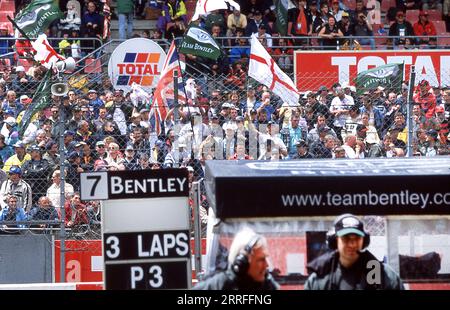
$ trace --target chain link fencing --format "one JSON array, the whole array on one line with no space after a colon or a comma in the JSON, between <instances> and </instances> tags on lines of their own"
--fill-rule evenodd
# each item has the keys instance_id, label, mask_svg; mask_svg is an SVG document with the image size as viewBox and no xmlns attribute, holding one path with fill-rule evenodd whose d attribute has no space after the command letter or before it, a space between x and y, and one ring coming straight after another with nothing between
<instances>
[{"instance_id":1,"label":"chain link fencing","mask_svg":"<svg viewBox=\"0 0 450 310\"><path fill-rule=\"evenodd\" d=\"M6 147L2 159L5 166L10 157L18 155L22 180L29 184L15 191L4 189L2 199L12 194L20 198L30 196L22 217L14 217L3 204L2 222L4 233L20 233L26 229L34 233L55 234L58 239L61 225L58 186L53 186L50 204L57 208L46 210L39 198L47 196L54 181L54 171L61 168L57 143L60 135L64 135L66 182L72 185L68 189L65 225L65 239L81 241L69 246L65 251L75 251L95 246L87 240L100 239L100 202L79 202L79 171L154 169L169 167L189 167L191 182L205 177L203 167L206 160L222 159L285 160L295 159L391 157L405 156L408 144L412 145L414 156L449 155L448 123L450 114L450 94L448 90L422 85L414 90L412 115L413 129L407 127L408 78L398 81L400 88L378 87L363 89L352 83L338 85L335 75L328 72L310 72L297 77L303 84L298 105L290 106L264 86L248 77L248 57L232 63L225 71L214 67L228 63L197 63L185 57L184 82L195 81L184 89L190 99L186 102L180 102L177 113L169 112L159 135L151 118L151 103L132 100L129 94L114 90L107 73L107 64L112 52L121 41L111 41L82 58L74 72L63 76L70 88L67 98L53 97L51 105L39 113L33 122L37 128L32 134L18 137L14 125L2 130ZM22 95L32 96L34 87L23 82L13 95L9 92L17 73L3 76L0 93L4 98L2 106L4 124L8 123L8 115L19 120L19 114L6 102L19 102ZM384 217L368 217L368 230L378 235L385 235ZM208 206L205 191L202 187L200 215L204 235ZM277 62L294 79L290 57L278 56ZM23 155L13 141L24 141ZM413 130L413 141L407 141L408 130ZM62 112L66 118L64 125L58 124ZM169 42L161 40L160 44L167 49ZM448 68L440 73L450 77ZM4 175L3 179L11 179L11 175ZM31 211L35 205L40 211ZM34 212L40 216L32 218ZM334 85L329 87L316 85Z\"/></svg>"}]
</instances>

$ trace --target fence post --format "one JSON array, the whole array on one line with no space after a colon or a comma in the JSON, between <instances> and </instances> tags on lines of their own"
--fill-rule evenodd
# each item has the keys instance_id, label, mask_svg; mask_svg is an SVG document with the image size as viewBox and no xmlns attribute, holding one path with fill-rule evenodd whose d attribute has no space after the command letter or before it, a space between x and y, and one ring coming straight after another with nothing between
<instances>
[{"instance_id":1,"label":"fence post","mask_svg":"<svg viewBox=\"0 0 450 310\"><path fill-rule=\"evenodd\" d=\"M193 204L194 220L194 246L195 250L194 257L194 263L196 276L197 280L201 280L202 273L201 254L201 230L200 213L200 209L201 201L200 203L201 194L200 185L203 180L202 178L198 181L192 183Z\"/></svg>"},{"instance_id":2,"label":"fence post","mask_svg":"<svg viewBox=\"0 0 450 310\"><path fill-rule=\"evenodd\" d=\"M65 164L64 139L65 115L63 100L60 96L60 111L59 115L60 127L59 134L60 132L59 141L60 163L60 174L61 178L60 185L60 213L61 215L60 232L60 282L63 283L65 282L65 223Z\"/></svg>"},{"instance_id":3,"label":"fence post","mask_svg":"<svg viewBox=\"0 0 450 310\"><path fill-rule=\"evenodd\" d=\"M409 88L407 102L407 116L408 136L407 153L407 157L412 157L413 155L413 146L412 148L414 130L413 117L412 111L413 101L413 94L415 82L415 67L416 66L412 65L410 70Z\"/></svg>"},{"instance_id":4,"label":"fence post","mask_svg":"<svg viewBox=\"0 0 450 310\"><path fill-rule=\"evenodd\" d=\"M173 110L174 118L174 123L177 124L178 124L179 120L178 102L178 70L174 70L173 74L174 84L174 112Z\"/></svg>"}]
</instances>

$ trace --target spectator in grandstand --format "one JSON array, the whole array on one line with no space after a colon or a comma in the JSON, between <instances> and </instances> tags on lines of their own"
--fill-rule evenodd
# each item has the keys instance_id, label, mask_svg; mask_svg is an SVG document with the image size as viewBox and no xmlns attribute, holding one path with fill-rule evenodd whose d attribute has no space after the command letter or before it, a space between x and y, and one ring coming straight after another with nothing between
<instances>
[{"instance_id":1,"label":"spectator in grandstand","mask_svg":"<svg viewBox=\"0 0 450 310\"><path fill-rule=\"evenodd\" d=\"M6 199L6 207L1 210L0 217L0 221L14 221L18 222L27 220L27 217L23 208L17 205L18 199L15 195L9 195ZM0 226L3 228L23 228L26 226L23 224L12 225L10 224L4 224ZM12 232L11 230L8 230L8 234Z\"/></svg>"},{"instance_id":2,"label":"spectator in grandstand","mask_svg":"<svg viewBox=\"0 0 450 310\"><path fill-rule=\"evenodd\" d=\"M88 91L88 106L93 113L95 118L98 117L100 107L104 106L104 102L98 97L98 92L94 89L92 89Z\"/></svg>"},{"instance_id":3,"label":"spectator in grandstand","mask_svg":"<svg viewBox=\"0 0 450 310\"><path fill-rule=\"evenodd\" d=\"M333 158L337 159L342 158L346 158L345 155L345 150L340 146L336 147L335 147L333 151Z\"/></svg>"},{"instance_id":4,"label":"spectator in grandstand","mask_svg":"<svg viewBox=\"0 0 450 310\"><path fill-rule=\"evenodd\" d=\"M246 36L250 37L253 33L257 34L260 26L263 25L267 27L268 21L264 18L262 13L259 9L254 12L254 18L248 21L248 23L245 32ZM266 30L270 35L270 32L267 28Z\"/></svg>"},{"instance_id":5,"label":"spectator in grandstand","mask_svg":"<svg viewBox=\"0 0 450 310\"><path fill-rule=\"evenodd\" d=\"M363 96L361 97L362 105L360 109L361 114L366 113L369 115L369 124L374 126L378 132L382 132L381 131L383 124L383 115L381 111L376 107L374 107L372 98L371 97L371 93L367 91L368 92L364 92Z\"/></svg>"},{"instance_id":6,"label":"spectator in grandstand","mask_svg":"<svg viewBox=\"0 0 450 310\"><path fill-rule=\"evenodd\" d=\"M296 154L298 150L297 146L297 142L305 138L306 132L304 133L300 125L299 124L300 120L300 116L298 113L294 113L291 117L290 120L290 124L287 131L283 131L283 133L286 132L287 136L283 136L282 140L287 142L286 147L287 147L289 156L291 157Z\"/></svg>"},{"instance_id":7,"label":"spectator in grandstand","mask_svg":"<svg viewBox=\"0 0 450 310\"><path fill-rule=\"evenodd\" d=\"M392 39L387 39L388 46L392 47L396 49L398 45L405 44L405 36L414 36L414 31L412 26L410 22L405 20L405 15L403 11L399 10L396 14L396 19L394 23L390 26L389 31L389 36L395 36L398 38Z\"/></svg>"},{"instance_id":8,"label":"spectator in grandstand","mask_svg":"<svg viewBox=\"0 0 450 310\"><path fill-rule=\"evenodd\" d=\"M368 155L368 157L374 158L375 157L392 157L391 154L393 147L394 147L392 138L390 134L386 134L383 138L383 139L380 143L372 145L369 150Z\"/></svg>"},{"instance_id":9,"label":"spectator in grandstand","mask_svg":"<svg viewBox=\"0 0 450 310\"><path fill-rule=\"evenodd\" d=\"M72 151L68 156L68 160L69 164L67 168L67 181L71 184L73 185L75 191L78 191L80 187L80 182L79 173L84 172L84 170L81 166L81 156L78 152L74 151Z\"/></svg>"},{"instance_id":10,"label":"spectator in grandstand","mask_svg":"<svg viewBox=\"0 0 450 310\"><path fill-rule=\"evenodd\" d=\"M135 150L132 145L127 145L127 146L125 149L125 155L123 165L124 163L125 169L126 170L138 170L139 166L138 160L135 155Z\"/></svg>"},{"instance_id":11,"label":"spectator in grandstand","mask_svg":"<svg viewBox=\"0 0 450 310\"><path fill-rule=\"evenodd\" d=\"M320 139L319 134L319 129L323 127L327 127L326 119L324 115L320 114L319 113L316 119L316 123L314 124L314 128L309 131L307 137L307 144L311 146L312 144ZM331 128L328 128L326 134L330 134L336 138L337 138L336 132Z\"/></svg>"},{"instance_id":12,"label":"spectator in grandstand","mask_svg":"<svg viewBox=\"0 0 450 310\"><path fill-rule=\"evenodd\" d=\"M415 35L418 36L432 36L437 34L436 31L434 24L430 21L428 19L428 12L426 11L420 11L419 16L419 20L415 23L413 27ZM434 37L423 37L419 38L417 43L419 44L423 44L427 45L428 43L431 47L435 47L437 43L437 39Z\"/></svg>"},{"instance_id":13,"label":"spectator in grandstand","mask_svg":"<svg viewBox=\"0 0 450 310\"><path fill-rule=\"evenodd\" d=\"M77 31L77 33L80 29L81 22L80 13L80 6L78 2L78 10L75 3L76 2L78 1L69 1L66 6L67 10L64 14L64 18L60 19L59 22L60 23L59 28L61 30Z\"/></svg>"},{"instance_id":14,"label":"spectator in grandstand","mask_svg":"<svg viewBox=\"0 0 450 310\"><path fill-rule=\"evenodd\" d=\"M248 78L247 77L247 70L242 61L238 61L234 62L224 82L224 86L234 91L243 91L245 88L246 83Z\"/></svg>"},{"instance_id":15,"label":"spectator in grandstand","mask_svg":"<svg viewBox=\"0 0 450 310\"><path fill-rule=\"evenodd\" d=\"M56 168L60 163L60 159L58 152L58 145L54 140L50 140L46 143L45 147L45 151L46 150L43 156L43 159L47 160L48 163L50 168L50 171L54 171Z\"/></svg>"},{"instance_id":16,"label":"spectator in grandstand","mask_svg":"<svg viewBox=\"0 0 450 310\"><path fill-rule=\"evenodd\" d=\"M230 50L229 53L229 59L231 64L235 64L234 63L239 61L248 59L250 54L250 48L249 48L247 39L243 38L240 38L236 41L238 41L238 45L233 46Z\"/></svg>"},{"instance_id":17,"label":"spectator in grandstand","mask_svg":"<svg viewBox=\"0 0 450 310\"><path fill-rule=\"evenodd\" d=\"M307 17L306 0L295 0L291 2L293 2L294 6L288 10L288 14L287 18L288 20L287 31L287 35L292 37L293 45L298 46L302 46L307 44L309 40L302 39L304 40L298 38L308 36L309 28L310 28L309 21Z\"/></svg>"},{"instance_id":18,"label":"spectator in grandstand","mask_svg":"<svg viewBox=\"0 0 450 310\"><path fill-rule=\"evenodd\" d=\"M87 208L85 204L81 202L80 195L78 192L75 192L70 199L66 201L65 206L65 223L66 227L73 227L84 224L89 224L89 220L87 212Z\"/></svg>"},{"instance_id":19,"label":"spectator in grandstand","mask_svg":"<svg viewBox=\"0 0 450 310\"><path fill-rule=\"evenodd\" d=\"M293 51L292 44L287 40L283 38L279 38L275 45L279 47L274 48L272 56L282 70L286 72L291 72L293 68Z\"/></svg>"},{"instance_id":20,"label":"spectator in grandstand","mask_svg":"<svg viewBox=\"0 0 450 310\"><path fill-rule=\"evenodd\" d=\"M348 117L350 108L354 105L354 100L352 96L345 95L344 90L340 87L336 87L336 97L334 97L331 103L330 110L331 113L334 117L334 121L333 123L334 129L338 137L341 137L341 132L345 126L345 122Z\"/></svg>"},{"instance_id":21,"label":"spectator in grandstand","mask_svg":"<svg viewBox=\"0 0 450 310\"><path fill-rule=\"evenodd\" d=\"M61 204L60 205L61 193L61 174L60 170L55 170L52 175L52 184L47 190L46 195L50 200L53 206L55 207L59 214L60 214L60 210ZM64 184L64 188L65 198L68 199L74 192L73 186L69 183L65 181Z\"/></svg>"},{"instance_id":22,"label":"spectator in grandstand","mask_svg":"<svg viewBox=\"0 0 450 310\"><path fill-rule=\"evenodd\" d=\"M187 12L185 4L183 0L169 0L164 4L162 5L161 14L157 22L157 28L161 33L165 34L166 30L173 24L176 18L181 17L186 24L187 20Z\"/></svg>"},{"instance_id":23,"label":"spectator in grandstand","mask_svg":"<svg viewBox=\"0 0 450 310\"><path fill-rule=\"evenodd\" d=\"M134 2L136 1L130 0L121 0L117 2L117 11L119 23L119 39L124 40L131 38L133 33L134 8Z\"/></svg>"},{"instance_id":24,"label":"spectator in grandstand","mask_svg":"<svg viewBox=\"0 0 450 310\"><path fill-rule=\"evenodd\" d=\"M227 23L222 13L219 12L219 10L215 10L210 12L207 16L205 20L205 29L210 32L212 33L212 27L216 25L220 27L220 36L222 36L226 33L222 31L227 28ZM229 14L232 15L234 14Z\"/></svg>"},{"instance_id":25,"label":"spectator in grandstand","mask_svg":"<svg viewBox=\"0 0 450 310\"><path fill-rule=\"evenodd\" d=\"M366 132L366 136L364 140L367 146L368 145L377 144L381 141L380 140L378 133L375 127L371 125L370 124L370 114L366 112L365 112L361 114L361 124L367 129ZM368 146L367 150L371 148L369 147Z\"/></svg>"},{"instance_id":26,"label":"spectator in grandstand","mask_svg":"<svg viewBox=\"0 0 450 310\"><path fill-rule=\"evenodd\" d=\"M72 117L67 121L66 122L66 126L67 130L75 132L78 128L78 125L79 123L82 119L82 114L81 107L77 106L74 106L72 109Z\"/></svg>"},{"instance_id":27,"label":"spectator in grandstand","mask_svg":"<svg viewBox=\"0 0 450 310\"><path fill-rule=\"evenodd\" d=\"M353 24L357 23L359 16L361 13L367 16L368 12L363 0L356 0L355 9L350 12L350 15L351 21Z\"/></svg>"},{"instance_id":28,"label":"spectator in grandstand","mask_svg":"<svg viewBox=\"0 0 450 310\"><path fill-rule=\"evenodd\" d=\"M89 122L85 120L81 120L78 124L76 133L74 137L75 141L82 142L83 142L89 145L89 146L93 146L95 141L93 134L89 129Z\"/></svg>"},{"instance_id":29,"label":"spectator in grandstand","mask_svg":"<svg viewBox=\"0 0 450 310\"><path fill-rule=\"evenodd\" d=\"M42 149L37 145L32 145L30 148L30 153L31 159L25 162L22 166L22 175L24 180L30 185L33 195L33 203L37 202L39 197L45 194L45 190L48 185L49 180L50 168L48 161L42 158Z\"/></svg>"},{"instance_id":30,"label":"spectator in grandstand","mask_svg":"<svg viewBox=\"0 0 450 310\"><path fill-rule=\"evenodd\" d=\"M326 253L312 261L307 267L309 272L309 276L305 284L305 290L348 290L371 289L396 290L403 290L404 286L400 278L390 266L378 260L373 254L366 250L370 243L370 235L364 228L364 223L358 218L351 214L344 214L337 217L334 221L332 227L327 235L327 242L328 246L332 251ZM376 268L368 262L372 263L377 262ZM375 277L371 276L374 272L377 273ZM377 281L367 281L375 278Z\"/></svg>"},{"instance_id":31,"label":"spectator in grandstand","mask_svg":"<svg viewBox=\"0 0 450 310\"><path fill-rule=\"evenodd\" d=\"M357 159L364 158L364 150L360 143L357 143L357 137L354 135L350 134L345 137L344 143L342 147L345 151L345 157L348 158L353 159Z\"/></svg>"},{"instance_id":32,"label":"spectator in grandstand","mask_svg":"<svg viewBox=\"0 0 450 310\"><path fill-rule=\"evenodd\" d=\"M78 143L82 145L80 153L81 153L81 167L86 171L92 171L95 161L96 158L94 158L91 146L90 145L83 142Z\"/></svg>"},{"instance_id":33,"label":"spectator in grandstand","mask_svg":"<svg viewBox=\"0 0 450 310\"><path fill-rule=\"evenodd\" d=\"M66 130L64 133L64 147L66 155L68 155L75 150L76 141L74 141L75 132L70 130Z\"/></svg>"},{"instance_id":34,"label":"spectator in grandstand","mask_svg":"<svg viewBox=\"0 0 450 310\"><path fill-rule=\"evenodd\" d=\"M4 120L0 132L5 138L6 144L10 145L14 145L18 140L19 134L18 135L17 123L15 118L11 116L7 116Z\"/></svg>"},{"instance_id":35,"label":"spectator in grandstand","mask_svg":"<svg viewBox=\"0 0 450 310\"><path fill-rule=\"evenodd\" d=\"M182 17L178 17L174 19L174 23L172 24L167 29L166 34L166 38L170 39L171 40L173 38L179 38L183 36L187 29Z\"/></svg>"},{"instance_id":36,"label":"spectator in grandstand","mask_svg":"<svg viewBox=\"0 0 450 310\"><path fill-rule=\"evenodd\" d=\"M14 148L15 154L8 158L3 167L3 171L8 172L12 166L17 166L21 167L25 161L29 160L31 159L30 155L26 153L25 149L25 145L21 142L19 141L14 144Z\"/></svg>"},{"instance_id":37,"label":"spectator in grandstand","mask_svg":"<svg viewBox=\"0 0 450 310\"><path fill-rule=\"evenodd\" d=\"M279 285L275 281L267 269L269 265L267 261L268 253L267 241L265 237L257 234L250 229L246 229L238 232L234 238L229 250L228 261L228 266L227 270L217 273L206 279L198 283L194 288L196 290L230 290L253 289L272 290L279 289Z\"/></svg>"},{"instance_id":38,"label":"spectator in grandstand","mask_svg":"<svg viewBox=\"0 0 450 310\"><path fill-rule=\"evenodd\" d=\"M261 102L257 102L253 108L257 110L258 114L262 112L262 110L266 110L266 114L267 120L271 120L272 118L272 113L276 112L274 107L271 103L271 93L266 91L262 93L261 98Z\"/></svg>"},{"instance_id":39,"label":"spectator in grandstand","mask_svg":"<svg viewBox=\"0 0 450 310\"><path fill-rule=\"evenodd\" d=\"M357 18L354 24L353 23L352 35L357 36L365 36L372 37L373 35L373 30L372 26L369 22L366 14L362 13L358 13ZM372 38L358 38L357 41L362 45L370 45L371 49L375 49L375 40Z\"/></svg>"},{"instance_id":40,"label":"spectator in grandstand","mask_svg":"<svg viewBox=\"0 0 450 310\"><path fill-rule=\"evenodd\" d=\"M332 158L333 154L333 150L336 144L336 138L331 134L329 134L330 128L326 126L318 128L319 139L315 141L310 145L309 149L311 154L315 158Z\"/></svg>"},{"instance_id":41,"label":"spectator in grandstand","mask_svg":"<svg viewBox=\"0 0 450 310\"><path fill-rule=\"evenodd\" d=\"M125 166L123 164L124 161L123 156L119 149L119 144L113 142L108 144L108 154L105 160L108 164L109 169L112 170L125 170Z\"/></svg>"},{"instance_id":42,"label":"spectator in grandstand","mask_svg":"<svg viewBox=\"0 0 450 310\"><path fill-rule=\"evenodd\" d=\"M436 148L429 142L429 138L427 134L427 130L419 128L416 133L417 134L417 138L414 149L417 153L418 151L421 156L435 156L436 154Z\"/></svg>"},{"instance_id":43,"label":"spectator in grandstand","mask_svg":"<svg viewBox=\"0 0 450 310\"><path fill-rule=\"evenodd\" d=\"M296 142L296 153L292 155L289 155L289 158L294 160L305 159L309 159L314 157L308 152L308 143L304 140L301 139Z\"/></svg>"},{"instance_id":44,"label":"spectator in grandstand","mask_svg":"<svg viewBox=\"0 0 450 310\"><path fill-rule=\"evenodd\" d=\"M17 76L13 79L12 84L12 90L13 90L17 93L22 94L29 91L29 82L31 81L32 77L26 74L25 69L23 66L17 66L15 70ZM17 115L21 110L22 109L18 109L17 108L16 113Z\"/></svg>"},{"instance_id":45,"label":"spectator in grandstand","mask_svg":"<svg viewBox=\"0 0 450 310\"><path fill-rule=\"evenodd\" d=\"M435 113L436 103L436 98L433 92L430 91L431 87L428 81L426 80L422 80L419 84L413 97L414 102L419 103L424 114L427 119L431 118Z\"/></svg>"},{"instance_id":46,"label":"spectator in grandstand","mask_svg":"<svg viewBox=\"0 0 450 310\"><path fill-rule=\"evenodd\" d=\"M317 34L318 35L324 25L328 23L328 19L331 15L329 9L328 3L325 1L321 1L320 4L320 11L315 19L312 25L312 34L316 35Z\"/></svg>"},{"instance_id":47,"label":"spectator in grandstand","mask_svg":"<svg viewBox=\"0 0 450 310\"><path fill-rule=\"evenodd\" d=\"M348 37L353 35L353 25L350 20L349 13L343 11L341 20L338 22L338 26L344 36ZM350 43L349 39L345 39L344 38L343 43L346 44L347 48L349 48ZM343 49L343 48L344 47L340 48Z\"/></svg>"},{"instance_id":48,"label":"spectator in grandstand","mask_svg":"<svg viewBox=\"0 0 450 310\"><path fill-rule=\"evenodd\" d=\"M233 11L233 13L228 15L227 20L227 30L226 35L227 37L231 37L236 36L236 29L241 28L245 29L247 26L247 17L243 14L239 10L235 8ZM232 45L230 41L232 40L229 40L229 45Z\"/></svg>"},{"instance_id":49,"label":"spectator in grandstand","mask_svg":"<svg viewBox=\"0 0 450 310\"><path fill-rule=\"evenodd\" d=\"M33 221L59 221L59 215L55 207L51 203L50 198L43 196L38 199L38 204L31 209L28 213L28 220ZM59 225L58 223L48 224L42 223L37 225L33 225L30 227L38 227L43 228L54 227Z\"/></svg>"},{"instance_id":50,"label":"spectator in grandstand","mask_svg":"<svg viewBox=\"0 0 450 310\"><path fill-rule=\"evenodd\" d=\"M5 136L2 134L0 134L0 159L2 166L14 153L13 148L5 143Z\"/></svg>"},{"instance_id":51,"label":"spectator in grandstand","mask_svg":"<svg viewBox=\"0 0 450 310\"><path fill-rule=\"evenodd\" d=\"M9 195L13 195L17 196L18 202L18 206L24 208L25 211L29 211L32 205L32 191L30 185L22 179L22 171L20 167L16 166L12 166L9 170L9 178L2 183L0 187L0 205L3 209L6 205L6 199Z\"/></svg>"},{"instance_id":52,"label":"spectator in grandstand","mask_svg":"<svg viewBox=\"0 0 450 310\"><path fill-rule=\"evenodd\" d=\"M339 28L336 22L336 20L334 16L329 16L328 19L328 23L324 24L319 33L319 35L322 39L321 40L321 44L325 50L335 50L340 43L338 38L342 37L343 35L342 31Z\"/></svg>"},{"instance_id":53,"label":"spectator in grandstand","mask_svg":"<svg viewBox=\"0 0 450 310\"><path fill-rule=\"evenodd\" d=\"M96 132L100 131L102 129L103 125L107 120L107 117L108 115L106 107L105 108L104 106L99 108L99 113L98 117L94 119L92 123Z\"/></svg>"},{"instance_id":54,"label":"spectator in grandstand","mask_svg":"<svg viewBox=\"0 0 450 310\"><path fill-rule=\"evenodd\" d=\"M103 21L103 17L98 13L96 3L90 0L87 5L87 9L84 13L81 19L81 31L84 36L91 37L95 37L102 34Z\"/></svg>"},{"instance_id":55,"label":"spectator in grandstand","mask_svg":"<svg viewBox=\"0 0 450 310\"><path fill-rule=\"evenodd\" d=\"M14 64L14 58L13 49L14 41L14 37L9 34L9 30L7 24L3 22L4 23L0 23L0 54L2 57L1 62L6 65L7 64L5 60L9 59L9 64L10 66ZM10 53L12 54L5 56L3 56Z\"/></svg>"},{"instance_id":56,"label":"spectator in grandstand","mask_svg":"<svg viewBox=\"0 0 450 310\"><path fill-rule=\"evenodd\" d=\"M339 0L332 0L331 3L331 8L330 13L335 17L336 21L337 22L341 21L342 17L342 16L344 12L341 8L340 5L341 7Z\"/></svg>"},{"instance_id":57,"label":"spectator in grandstand","mask_svg":"<svg viewBox=\"0 0 450 310\"><path fill-rule=\"evenodd\" d=\"M6 97L3 102L1 106L1 108L4 112L4 117L5 119L5 114L7 110L11 111L12 112L12 116L16 117L23 108L22 104L18 101L16 99L16 92L12 90L10 90L6 93Z\"/></svg>"}]
</instances>

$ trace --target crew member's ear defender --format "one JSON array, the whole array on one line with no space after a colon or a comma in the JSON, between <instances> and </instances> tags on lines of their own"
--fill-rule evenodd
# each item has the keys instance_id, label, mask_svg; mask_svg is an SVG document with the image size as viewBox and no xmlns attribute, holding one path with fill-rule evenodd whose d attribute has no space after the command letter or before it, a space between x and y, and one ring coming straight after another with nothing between
<instances>
[{"instance_id":1,"label":"crew member's ear defender","mask_svg":"<svg viewBox=\"0 0 450 310\"><path fill-rule=\"evenodd\" d=\"M231 267L233 271L236 275L241 276L245 275L247 273L249 266L249 261L248 256L250 255L253 248L260 239L260 236L256 234L250 240L245 247L243 251L236 256Z\"/></svg>"},{"instance_id":2,"label":"crew member's ear defender","mask_svg":"<svg viewBox=\"0 0 450 310\"><path fill-rule=\"evenodd\" d=\"M364 229L364 225L362 221L355 216L351 214L343 214L334 220L332 228L328 231L326 236L326 240L328 247L332 250L336 250L337 248L337 240L336 231L337 227L335 226L339 226L344 220L348 218L352 220L355 224L352 228L358 229L364 233L364 236L362 249L366 249L369 246L370 242L370 233L365 230Z\"/></svg>"}]
</instances>

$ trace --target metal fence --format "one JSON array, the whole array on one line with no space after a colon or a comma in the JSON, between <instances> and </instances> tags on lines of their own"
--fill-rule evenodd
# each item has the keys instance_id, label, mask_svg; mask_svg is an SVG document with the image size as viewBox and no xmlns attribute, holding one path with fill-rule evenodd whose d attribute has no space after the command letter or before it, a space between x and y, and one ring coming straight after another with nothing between
<instances>
[{"instance_id":1,"label":"metal fence","mask_svg":"<svg viewBox=\"0 0 450 310\"><path fill-rule=\"evenodd\" d=\"M80 203L74 192L79 190L79 171L154 169L169 167L190 167L192 182L204 178L203 165L205 160L222 159L284 160L308 158L335 158L392 157L405 156L409 145L414 150L407 155L422 156L449 155L448 123L450 116L450 92L439 88L432 89L434 104L420 97L430 91L429 86L418 88L410 116L413 126L407 127L408 85L403 80L401 90L385 88L356 89L351 85L342 85L331 88L312 88L301 94L298 104L294 106L286 105L283 100L247 76L247 64L244 59L223 72L213 72L202 63L196 64L189 60L185 61L184 83L189 77L195 80L188 103L179 101L178 113L170 113L163 125L162 133L157 135L155 124L150 121L150 103L132 101L129 95L114 90L106 71L109 56L120 41L110 41L99 49L86 53L80 60L75 71L65 76L70 90L62 105L59 98L53 97L53 106L40 112L34 123L37 128L32 134L18 137L15 124L2 131L9 156L2 157L4 162L20 150L13 141L22 140L26 144L22 151L30 155L19 161L22 168L22 178L30 187L31 194L28 198L26 186L16 192L4 190L2 199L11 193L19 197L17 203L25 208L25 214L20 218L5 211L7 202L3 204L3 232L16 234L27 229L37 234L49 233L59 235L61 228L66 239L85 240L100 238L99 202ZM66 182L74 187L65 190L73 194L67 195L66 219L60 220L60 209L48 209L47 202L39 202L39 198L45 196L55 180L52 172L61 167L57 145L59 135L64 135L66 158ZM313 85L322 80L324 85L335 84L337 80L330 81L329 72L305 74ZM368 219L369 230L377 234L385 234L384 221L378 217ZM0 88L6 98L16 76L15 72L4 75ZM201 186L200 203L200 214L202 225L206 224L208 202ZM34 87L23 82L15 92L13 101L26 94L32 96ZM20 116L8 110L3 102L3 122L8 124L8 116L14 117L14 124ZM62 129L58 121L63 113L66 121ZM57 194L49 203L55 205L60 198ZM440 73L450 77L448 67ZM92 103L98 98L102 100L101 106ZM168 47L168 41L159 41L163 46ZM409 130L414 138L407 140ZM68 247L65 251L77 251Z\"/></svg>"}]
</instances>

